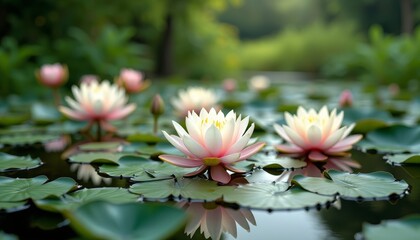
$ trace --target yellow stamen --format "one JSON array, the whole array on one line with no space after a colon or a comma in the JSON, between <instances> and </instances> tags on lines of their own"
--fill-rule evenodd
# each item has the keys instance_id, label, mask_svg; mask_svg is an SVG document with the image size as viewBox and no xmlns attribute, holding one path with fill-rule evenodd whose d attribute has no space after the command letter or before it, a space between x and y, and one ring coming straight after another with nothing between
<instances>
[{"instance_id":1,"label":"yellow stamen","mask_svg":"<svg viewBox=\"0 0 420 240\"><path fill-rule=\"evenodd\" d=\"M203 159L203 161L204 165L209 166L218 166L216 165L220 164L221 160L219 158L215 157L207 157Z\"/></svg>"}]
</instances>

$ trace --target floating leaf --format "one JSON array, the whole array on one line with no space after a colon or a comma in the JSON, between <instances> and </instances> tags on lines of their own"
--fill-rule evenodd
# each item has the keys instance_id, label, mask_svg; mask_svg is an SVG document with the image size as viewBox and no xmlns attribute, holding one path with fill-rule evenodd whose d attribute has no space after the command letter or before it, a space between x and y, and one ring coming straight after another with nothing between
<instances>
[{"instance_id":1,"label":"floating leaf","mask_svg":"<svg viewBox=\"0 0 420 240\"><path fill-rule=\"evenodd\" d=\"M142 239L147 240L162 239L166 239L179 228L182 227L186 219L186 214L180 209L160 204L141 204L137 203L115 204L104 202L92 202L80 207L74 211L66 213L66 217L70 220L71 226L81 235L88 239L123 239L127 240Z\"/></svg>"},{"instance_id":2,"label":"floating leaf","mask_svg":"<svg viewBox=\"0 0 420 240\"><path fill-rule=\"evenodd\" d=\"M58 178L53 181L47 182L48 178L45 176L38 176L34 178L21 179L17 177L17 179L5 177L0 177L0 201L5 202L22 201L30 198L34 200L42 199L48 196L60 196L72 189L77 183L72 179L67 177L62 177Z\"/></svg>"},{"instance_id":3,"label":"floating leaf","mask_svg":"<svg viewBox=\"0 0 420 240\"><path fill-rule=\"evenodd\" d=\"M148 145L144 145L139 147L137 150L138 153L144 155L154 156L156 159L159 155L164 154L179 155L182 153L181 152L170 144L168 143L159 143L157 144L152 146Z\"/></svg>"},{"instance_id":4,"label":"floating leaf","mask_svg":"<svg viewBox=\"0 0 420 240\"><path fill-rule=\"evenodd\" d=\"M164 142L165 140L153 134L143 134L137 133L135 134L129 135L127 138L128 141L133 142L138 142L153 143Z\"/></svg>"},{"instance_id":5,"label":"floating leaf","mask_svg":"<svg viewBox=\"0 0 420 240\"><path fill-rule=\"evenodd\" d=\"M80 153L76 155L74 155L69 158L69 162L74 163L101 163L114 164L118 164L118 160L122 157L126 155L126 154L121 153L117 153L97 152L89 152L87 153Z\"/></svg>"},{"instance_id":6,"label":"floating leaf","mask_svg":"<svg viewBox=\"0 0 420 240\"><path fill-rule=\"evenodd\" d=\"M122 203L135 202L139 196L129 193L127 189L122 188L110 187L107 188L95 188L89 189L85 188L65 195L59 198L48 198L40 200L36 200L35 203L39 208L50 211L61 212L65 210L73 210L81 205L89 202L101 200L113 203Z\"/></svg>"},{"instance_id":7,"label":"floating leaf","mask_svg":"<svg viewBox=\"0 0 420 240\"><path fill-rule=\"evenodd\" d=\"M375 110L366 109L346 108L344 111L344 118L343 120L344 124L348 124L355 123L356 125L352 132L359 133L366 133L374 130L380 128L388 126L391 121L393 121L392 117L388 112Z\"/></svg>"},{"instance_id":8,"label":"floating leaf","mask_svg":"<svg viewBox=\"0 0 420 240\"><path fill-rule=\"evenodd\" d=\"M138 183L131 186L129 190L134 193L139 194L146 198L166 198L171 196L175 197L179 197L204 200L211 201L215 200L221 197L223 192L227 190L233 188L228 186L218 186L216 182L208 180L194 178L194 179L183 178L181 179L174 179L158 181L154 181Z\"/></svg>"},{"instance_id":9,"label":"floating leaf","mask_svg":"<svg viewBox=\"0 0 420 240\"><path fill-rule=\"evenodd\" d=\"M255 165L259 167L261 167L265 169L292 169L290 170L296 169L303 168L308 164L304 161L284 156L277 156L277 154L270 154L258 153L251 157L251 159L256 160Z\"/></svg>"},{"instance_id":10,"label":"floating leaf","mask_svg":"<svg viewBox=\"0 0 420 240\"><path fill-rule=\"evenodd\" d=\"M383 220L380 224L372 225L374 224L364 223L363 226L363 232L362 230L363 239L370 240L372 239L391 240L397 239L402 240L408 240L417 239L420 235L420 215L416 214L417 215L410 215L400 219L392 220Z\"/></svg>"},{"instance_id":11,"label":"floating leaf","mask_svg":"<svg viewBox=\"0 0 420 240\"><path fill-rule=\"evenodd\" d=\"M375 149L381 152L419 152L420 148L420 127L411 127L399 125L395 125L390 127L382 128L369 132L366 136L365 140L357 144L364 149Z\"/></svg>"},{"instance_id":12,"label":"floating leaf","mask_svg":"<svg viewBox=\"0 0 420 240\"><path fill-rule=\"evenodd\" d=\"M295 177L294 181L298 183L301 187L308 191L325 195L333 195L338 194L345 199L359 199L361 198L365 200L371 199L375 200L384 199L389 199L392 195L400 196L406 193L410 186L403 180L399 181L394 178L391 173L385 172L361 173L355 174L332 170L328 170L325 174L327 178L307 177L300 175Z\"/></svg>"},{"instance_id":13,"label":"floating leaf","mask_svg":"<svg viewBox=\"0 0 420 240\"><path fill-rule=\"evenodd\" d=\"M29 120L29 116L27 114L9 113L1 113L0 116L0 126L9 126L21 124L28 120Z\"/></svg>"},{"instance_id":14,"label":"floating leaf","mask_svg":"<svg viewBox=\"0 0 420 240\"><path fill-rule=\"evenodd\" d=\"M107 151L116 150L123 145L119 142L91 142L85 144L79 145L79 149L82 151Z\"/></svg>"},{"instance_id":15,"label":"floating leaf","mask_svg":"<svg viewBox=\"0 0 420 240\"><path fill-rule=\"evenodd\" d=\"M28 156L24 157L25 156L18 156L10 155L6 153L0 152L0 172L2 172L12 170L16 170L29 169L34 168L41 165L42 163L39 158L33 159L32 158Z\"/></svg>"},{"instance_id":16,"label":"floating leaf","mask_svg":"<svg viewBox=\"0 0 420 240\"><path fill-rule=\"evenodd\" d=\"M26 134L21 134L19 135L15 135L1 136L0 139L0 144L17 145L27 145L37 143L43 143L58 139L60 136L52 134L30 134L24 135Z\"/></svg>"},{"instance_id":17,"label":"floating leaf","mask_svg":"<svg viewBox=\"0 0 420 240\"><path fill-rule=\"evenodd\" d=\"M103 165L99 167L99 172L104 173L110 176L115 177L135 177L131 180L138 181L146 181L163 179L167 179L175 177L180 177L190 172L194 171L194 169L183 168L171 165L171 164L152 161L148 159L140 157L132 156L126 156L119 159L118 166L112 165Z\"/></svg>"},{"instance_id":18,"label":"floating leaf","mask_svg":"<svg viewBox=\"0 0 420 240\"><path fill-rule=\"evenodd\" d=\"M50 132L59 133L66 133L71 134L69 133L74 133L82 129L86 124L87 123L80 122L76 122L66 121L66 122L55 124L48 126L47 130Z\"/></svg>"},{"instance_id":19,"label":"floating leaf","mask_svg":"<svg viewBox=\"0 0 420 240\"><path fill-rule=\"evenodd\" d=\"M2 231L0 231L0 239L5 240L17 240L20 239L16 236L11 234L8 234Z\"/></svg>"},{"instance_id":20,"label":"floating leaf","mask_svg":"<svg viewBox=\"0 0 420 240\"><path fill-rule=\"evenodd\" d=\"M420 154L397 154L393 155L389 155L385 157L388 163L395 165L406 164L420 164Z\"/></svg>"},{"instance_id":21,"label":"floating leaf","mask_svg":"<svg viewBox=\"0 0 420 240\"><path fill-rule=\"evenodd\" d=\"M304 209L315 207L319 207L323 205L328 205L336 200L334 196L323 196L305 191L297 187L294 187L288 190L290 184L283 182L274 182L269 184L265 183L254 183L245 185L241 185L232 191L226 191L224 195L224 201L232 203L236 203L244 207L248 207L258 209L281 210Z\"/></svg>"}]
</instances>

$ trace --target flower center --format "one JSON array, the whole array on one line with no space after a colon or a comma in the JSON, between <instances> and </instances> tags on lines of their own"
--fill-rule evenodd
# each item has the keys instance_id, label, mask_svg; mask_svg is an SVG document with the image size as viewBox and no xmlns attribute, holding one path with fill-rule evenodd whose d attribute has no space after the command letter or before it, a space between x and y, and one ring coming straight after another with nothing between
<instances>
[{"instance_id":1,"label":"flower center","mask_svg":"<svg viewBox=\"0 0 420 240\"><path fill-rule=\"evenodd\" d=\"M223 120L215 120L207 118L203 119L202 120L202 126L205 125L209 124L213 124L214 126L220 130L223 128L226 122L223 118Z\"/></svg>"},{"instance_id":2,"label":"flower center","mask_svg":"<svg viewBox=\"0 0 420 240\"><path fill-rule=\"evenodd\" d=\"M203 159L203 161L204 165L209 166L218 166L216 165L220 164L221 160L219 158L215 157L207 157Z\"/></svg>"}]
</instances>

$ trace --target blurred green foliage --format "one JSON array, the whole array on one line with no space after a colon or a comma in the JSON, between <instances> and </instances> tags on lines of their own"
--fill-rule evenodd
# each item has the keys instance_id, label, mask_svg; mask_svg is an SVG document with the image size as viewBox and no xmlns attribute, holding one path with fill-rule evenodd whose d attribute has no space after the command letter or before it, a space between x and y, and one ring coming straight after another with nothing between
<instances>
[{"instance_id":1,"label":"blurred green foliage","mask_svg":"<svg viewBox=\"0 0 420 240\"><path fill-rule=\"evenodd\" d=\"M385 35L380 26L375 26L370 29L369 36L369 41L366 43L361 43L356 47L345 54L333 58L329 64L325 65L323 72L327 77L343 78L344 77L354 77L372 83L390 84L395 83L403 87L413 86L412 84L416 84L420 78L420 46L420 28L418 28L413 36L402 35L398 36Z\"/></svg>"},{"instance_id":2,"label":"blurred green foliage","mask_svg":"<svg viewBox=\"0 0 420 240\"><path fill-rule=\"evenodd\" d=\"M356 32L355 28L352 24L346 23L325 24L321 23L316 23L307 27L298 30L294 29L287 29L274 36L257 40L248 41L243 44L241 55L242 63L245 69L252 70L256 69L269 71L271 70L302 71L317 72L332 56L349 51L361 39Z\"/></svg>"}]
</instances>

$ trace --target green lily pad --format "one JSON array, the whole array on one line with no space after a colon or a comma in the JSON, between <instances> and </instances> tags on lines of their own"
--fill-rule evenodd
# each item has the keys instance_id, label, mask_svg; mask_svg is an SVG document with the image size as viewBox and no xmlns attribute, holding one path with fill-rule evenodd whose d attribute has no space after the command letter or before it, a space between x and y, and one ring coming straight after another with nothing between
<instances>
[{"instance_id":1,"label":"green lily pad","mask_svg":"<svg viewBox=\"0 0 420 240\"><path fill-rule=\"evenodd\" d=\"M116 150L123 145L119 142L91 142L79 146L79 149L82 151L105 151Z\"/></svg>"},{"instance_id":2,"label":"green lily pad","mask_svg":"<svg viewBox=\"0 0 420 240\"><path fill-rule=\"evenodd\" d=\"M28 206L26 201L19 201L17 202L0 202L0 210L3 210L7 212L12 212L27 208Z\"/></svg>"},{"instance_id":3,"label":"green lily pad","mask_svg":"<svg viewBox=\"0 0 420 240\"><path fill-rule=\"evenodd\" d=\"M115 204L104 202L92 202L82 206L74 211L65 214L70 221L72 228L85 238L90 239L123 239L127 240L144 239L144 240L165 239L182 227L186 220L186 216L185 212L177 208L160 204L141 204L137 203Z\"/></svg>"},{"instance_id":4,"label":"green lily pad","mask_svg":"<svg viewBox=\"0 0 420 240\"><path fill-rule=\"evenodd\" d=\"M393 155L389 155L384 158L388 161L387 162L393 165L410 164L420 164L420 154L397 154Z\"/></svg>"},{"instance_id":5,"label":"green lily pad","mask_svg":"<svg viewBox=\"0 0 420 240\"><path fill-rule=\"evenodd\" d=\"M305 168L304 167L308 164L304 161L284 156L278 156L274 153L270 154L259 153L254 155L249 159L256 160L255 164L257 167L261 167L265 169L291 169L289 170Z\"/></svg>"},{"instance_id":6,"label":"green lily pad","mask_svg":"<svg viewBox=\"0 0 420 240\"><path fill-rule=\"evenodd\" d=\"M165 140L153 134L144 134L136 133L131 135L130 134L127 138L127 141L132 142L138 142L153 143L164 142Z\"/></svg>"},{"instance_id":7,"label":"green lily pad","mask_svg":"<svg viewBox=\"0 0 420 240\"><path fill-rule=\"evenodd\" d=\"M66 122L54 124L47 127L47 131L49 132L60 133L65 134L63 133L69 134L77 132L83 128L84 126L85 128L86 123L80 122L64 121Z\"/></svg>"},{"instance_id":8,"label":"green lily pad","mask_svg":"<svg viewBox=\"0 0 420 240\"><path fill-rule=\"evenodd\" d=\"M0 126L9 126L21 124L28 120L29 120L29 116L27 114L11 113L1 113L0 116Z\"/></svg>"},{"instance_id":9,"label":"green lily pad","mask_svg":"<svg viewBox=\"0 0 420 240\"><path fill-rule=\"evenodd\" d=\"M335 201L335 196L324 196L305 191L297 187L289 189L289 184L284 182L274 182L269 184L265 183L254 183L245 185L241 185L232 191L225 192L224 197L224 201L238 204L244 207L248 207L256 209L279 210L307 209L317 207L326 206Z\"/></svg>"},{"instance_id":10,"label":"green lily pad","mask_svg":"<svg viewBox=\"0 0 420 240\"><path fill-rule=\"evenodd\" d=\"M29 156L23 157L25 156L18 156L10 155L6 153L0 152L0 172L3 172L13 170L20 170L25 169L25 170L37 167L41 165L42 165L42 163L39 158L33 159Z\"/></svg>"},{"instance_id":11,"label":"green lily pad","mask_svg":"<svg viewBox=\"0 0 420 240\"><path fill-rule=\"evenodd\" d=\"M26 134L22 134L18 135L14 135L0 136L0 144L11 145L28 145L38 143L43 143L58 139L60 136L52 134Z\"/></svg>"},{"instance_id":12,"label":"green lily pad","mask_svg":"<svg viewBox=\"0 0 420 240\"><path fill-rule=\"evenodd\" d=\"M30 198L34 200L41 199L50 196L60 196L71 190L77 184L73 179L66 177L61 177L49 182L46 176L38 176L34 178L21 179L17 177L17 179L5 177L0 177L0 188L2 189L0 193L0 202L13 202L25 200Z\"/></svg>"},{"instance_id":13,"label":"green lily pad","mask_svg":"<svg viewBox=\"0 0 420 240\"><path fill-rule=\"evenodd\" d=\"M159 155L163 154L178 155L182 154L181 152L170 144L168 143L159 143L157 144L152 146L148 145L144 145L137 148L136 150L139 154L143 155L154 156L156 159Z\"/></svg>"},{"instance_id":14,"label":"green lily pad","mask_svg":"<svg viewBox=\"0 0 420 240\"><path fill-rule=\"evenodd\" d=\"M355 123L356 125L352 132L359 133L366 133L374 130L380 128L388 126L393 120L391 115L388 112L375 110L350 108L344 108L344 116L343 123L348 124Z\"/></svg>"},{"instance_id":15,"label":"green lily pad","mask_svg":"<svg viewBox=\"0 0 420 240\"><path fill-rule=\"evenodd\" d=\"M151 198L156 199L163 198L167 198L171 196L175 197L190 198L188 199L213 201L221 197L224 191L227 191L233 187L227 186L218 186L216 182L213 181L195 178L194 179L184 178L180 179L174 179L158 181L154 181L138 183L131 186L129 190L134 193L139 194L146 198Z\"/></svg>"},{"instance_id":16,"label":"green lily pad","mask_svg":"<svg viewBox=\"0 0 420 240\"><path fill-rule=\"evenodd\" d=\"M420 152L420 127L411 127L399 125L392 126L378 129L368 133L365 139L358 144L360 146L365 150L374 149L380 152L392 152L396 153L407 152Z\"/></svg>"},{"instance_id":17,"label":"green lily pad","mask_svg":"<svg viewBox=\"0 0 420 240\"><path fill-rule=\"evenodd\" d=\"M103 165L99 167L99 172L104 173L112 177L133 177L132 181L142 181L159 180L172 178L176 177L180 177L194 170L194 169L183 168L171 165L171 164L153 161L145 158L133 156L126 156L119 159L118 166L112 165Z\"/></svg>"},{"instance_id":18,"label":"green lily pad","mask_svg":"<svg viewBox=\"0 0 420 240\"><path fill-rule=\"evenodd\" d=\"M40 208L44 210L57 212L61 212L65 210L73 210L83 204L94 201L105 201L113 203L122 203L135 202L138 198L138 196L127 191L127 189L121 188L111 187L106 188L93 188L89 189L85 188L65 195L59 198L48 198L34 201L38 208Z\"/></svg>"},{"instance_id":19,"label":"green lily pad","mask_svg":"<svg viewBox=\"0 0 420 240\"><path fill-rule=\"evenodd\" d=\"M362 230L363 239L370 240L372 239L391 240L397 239L402 240L408 240L417 239L420 235L420 215L416 214L404 217L400 219L392 220L383 220L380 224L372 225L374 224L364 223L363 226L363 232Z\"/></svg>"},{"instance_id":20,"label":"green lily pad","mask_svg":"<svg viewBox=\"0 0 420 240\"><path fill-rule=\"evenodd\" d=\"M308 191L325 195L334 195L339 194L343 199L372 200L389 199L390 197L401 196L406 193L410 186L403 180L397 181L390 173L386 172L361 173L355 174L332 170L328 170L330 171L324 172L325 178L307 177L301 175L294 177L294 181L298 183L303 188Z\"/></svg>"},{"instance_id":21,"label":"green lily pad","mask_svg":"<svg viewBox=\"0 0 420 240\"><path fill-rule=\"evenodd\" d=\"M74 163L99 163L114 164L118 164L119 159L127 154L122 153L118 153L98 152L89 152L87 153L80 153L76 155L74 155L69 158L69 162Z\"/></svg>"}]
</instances>

